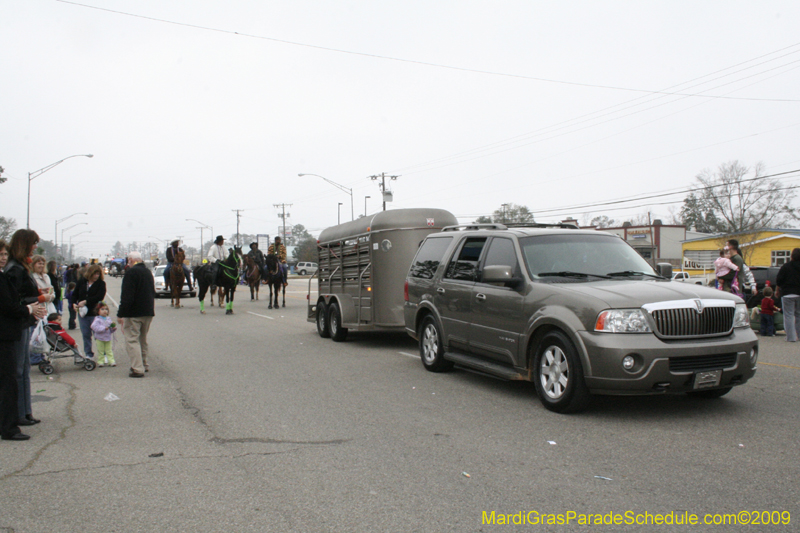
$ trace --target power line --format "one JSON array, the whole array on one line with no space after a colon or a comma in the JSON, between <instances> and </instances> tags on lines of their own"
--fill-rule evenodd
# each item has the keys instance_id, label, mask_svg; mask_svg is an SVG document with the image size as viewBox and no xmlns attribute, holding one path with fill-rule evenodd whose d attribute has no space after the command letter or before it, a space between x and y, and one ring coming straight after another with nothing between
<instances>
[{"instance_id":1,"label":"power line","mask_svg":"<svg viewBox=\"0 0 800 533\"><path fill-rule=\"evenodd\" d=\"M709 95L673 93L626 87L559 80L516 74L461 67L417 60L413 60L381 55L310 44L212 27L180 22L84 4L68 0L55 0L58 2L91 9L158 22L196 29L221 33L303 47L332 52L413 64L479 74L524 79L543 82L590 88L606 89L653 94L699 97L703 98L779 102L796 102L800 101L796 99L777 99L743 98Z\"/></svg>"}]
</instances>

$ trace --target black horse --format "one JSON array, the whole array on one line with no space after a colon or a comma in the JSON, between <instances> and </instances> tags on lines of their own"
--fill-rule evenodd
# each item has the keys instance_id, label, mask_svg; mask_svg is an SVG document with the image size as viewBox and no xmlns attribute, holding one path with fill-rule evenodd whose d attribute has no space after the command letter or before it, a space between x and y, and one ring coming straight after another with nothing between
<instances>
[{"instance_id":1,"label":"black horse","mask_svg":"<svg viewBox=\"0 0 800 533\"><path fill-rule=\"evenodd\" d=\"M211 286L216 286L224 289L226 305L226 314L233 314L232 308L236 286L238 284L239 270L241 264L242 248L235 246L229 250L229 255L225 260L217 262L218 267L215 278L212 274L211 264L207 264L198 268L195 279L199 284L199 296L201 313L205 314L204 300L206 293Z\"/></svg>"},{"instance_id":2,"label":"black horse","mask_svg":"<svg viewBox=\"0 0 800 533\"><path fill-rule=\"evenodd\" d=\"M273 309L273 288L274 290L274 308L280 308L279 301L279 294L282 289L283 299L283 307L285 307L285 288L281 271L281 265L275 254L267 254L265 258L266 265L265 269L266 275L265 279L270 291L269 300L269 309Z\"/></svg>"}]
</instances>

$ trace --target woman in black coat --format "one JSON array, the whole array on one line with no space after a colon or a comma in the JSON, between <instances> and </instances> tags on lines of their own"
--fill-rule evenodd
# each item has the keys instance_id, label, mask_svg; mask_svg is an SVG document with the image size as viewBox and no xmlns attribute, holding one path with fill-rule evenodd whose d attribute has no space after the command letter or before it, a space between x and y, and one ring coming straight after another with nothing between
<instances>
[{"instance_id":1,"label":"woman in black coat","mask_svg":"<svg viewBox=\"0 0 800 533\"><path fill-rule=\"evenodd\" d=\"M85 356L93 359L94 356L91 325L97 315L95 309L97 304L105 298L106 294L106 285L103 279L103 272L102 267L98 264L92 264L87 267L84 277L79 280L75 289L77 305L76 305L79 316L79 322L83 339ZM80 309L86 307L86 315L80 316Z\"/></svg>"},{"instance_id":2,"label":"woman in black coat","mask_svg":"<svg viewBox=\"0 0 800 533\"><path fill-rule=\"evenodd\" d=\"M31 257L39 242L38 234L34 231L29 229L21 229L16 231L12 237L9 248L10 259L4 270L13 288L17 292L19 300L18 304L26 305L53 301L53 294L40 295L38 287L32 277ZM22 332L14 343L14 350L16 358L16 372L18 391L18 405L19 425L32 425L40 422L32 416L30 373L31 366L29 341L37 319L33 316L29 316L22 322Z\"/></svg>"}]
</instances>

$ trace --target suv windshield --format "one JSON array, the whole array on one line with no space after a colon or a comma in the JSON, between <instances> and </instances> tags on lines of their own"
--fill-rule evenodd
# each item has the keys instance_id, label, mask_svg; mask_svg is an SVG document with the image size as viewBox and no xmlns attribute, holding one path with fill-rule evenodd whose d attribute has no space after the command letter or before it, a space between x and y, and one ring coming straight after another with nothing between
<instances>
[{"instance_id":1,"label":"suv windshield","mask_svg":"<svg viewBox=\"0 0 800 533\"><path fill-rule=\"evenodd\" d=\"M624 276L638 276L659 277L648 263L629 245L618 237L601 234L582 234L566 235L562 233L555 235L532 236L519 239L529 273L533 279L545 278L549 281L557 281L558 277L574 279L586 275L586 280L594 280L598 277L605 278L609 276L620 279Z\"/></svg>"}]
</instances>

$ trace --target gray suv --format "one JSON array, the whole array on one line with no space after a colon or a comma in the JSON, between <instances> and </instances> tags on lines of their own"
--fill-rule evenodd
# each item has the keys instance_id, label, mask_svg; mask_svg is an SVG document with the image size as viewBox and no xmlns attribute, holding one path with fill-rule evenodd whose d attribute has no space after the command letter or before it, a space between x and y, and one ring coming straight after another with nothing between
<instances>
[{"instance_id":1,"label":"gray suv","mask_svg":"<svg viewBox=\"0 0 800 533\"><path fill-rule=\"evenodd\" d=\"M493 224L449 227L425 237L410 267L406 283L404 312L405 330L419 342L422 364L431 372L447 371L456 364L506 379L533 381L544 407L557 412L576 412L588 406L592 393L625 395L686 392L700 397L717 398L755 375L759 341L750 328L746 306L739 297L712 288L674 282L660 275L620 237L603 232L540 225L516 227Z\"/></svg>"}]
</instances>

